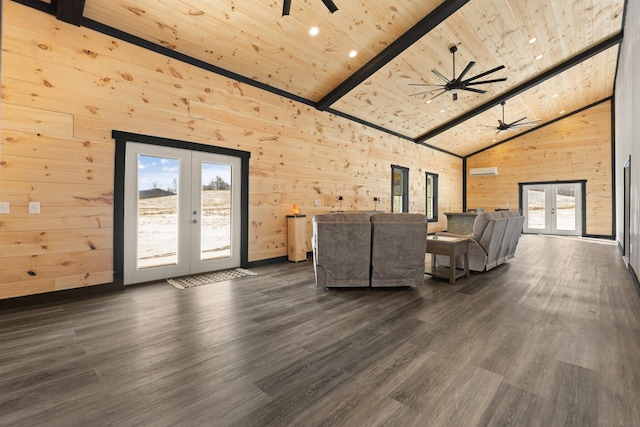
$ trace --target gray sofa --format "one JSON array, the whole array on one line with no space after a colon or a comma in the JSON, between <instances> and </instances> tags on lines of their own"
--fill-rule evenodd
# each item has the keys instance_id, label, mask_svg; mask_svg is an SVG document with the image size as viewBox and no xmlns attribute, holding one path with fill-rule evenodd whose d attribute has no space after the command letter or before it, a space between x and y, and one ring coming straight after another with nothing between
<instances>
[{"instance_id":1,"label":"gray sofa","mask_svg":"<svg viewBox=\"0 0 640 427\"><path fill-rule=\"evenodd\" d=\"M408 213L383 213L371 215L372 232L371 255L371 287L410 286L417 286L423 283L425 271L425 256L427 241L427 220L425 215Z\"/></svg>"},{"instance_id":2,"label":"gray sofa","mask_svg":"<svg viewBox=\"0 0 640 427\"><path fill-rule=\"evenodd\" d=\"M466 237L470 237L469 250L469 269L478 272L486 271L504 263L515 256L516 248L522 232L524 217L517 211L498 211L481 213L476 217L473 227L473 233ZM449 267L449 258L439 255L435 258L439 265ZM459 236L446 232L438 232L437 235ZM462 265L457 259L456 265Z\"/></svg>"},{"instance_id":3,"label":"gray sofa","mask_svg":"<svg viewBox=\"0 0 640 427\"><path fill-rule=\"evenodd\" d=\"M313 226L312 247L316 285L328 287L370 287L370 265L371 231L370 213L332 213L330 214L315 215L312 222Z\"/></svg>"},{"instance_id":4,"label":"gray sofa","mask_svg":"<svg viewBox=\"0 0 640 427\"><path fill-rule=\"evenodd\" d=\"M424 263L426 247L427 223L426 216L421 214L342 212L314 216L312 243L314 268L317 285L327 287L370 287L416 286L424 281Z\"/></svg>"}]
</instances>

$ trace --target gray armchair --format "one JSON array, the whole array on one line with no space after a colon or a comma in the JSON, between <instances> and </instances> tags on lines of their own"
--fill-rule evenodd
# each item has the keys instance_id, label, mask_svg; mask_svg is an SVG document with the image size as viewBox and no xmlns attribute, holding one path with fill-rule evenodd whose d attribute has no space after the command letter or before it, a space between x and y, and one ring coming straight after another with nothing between
<instances>
[{"instance_id":1,"label":"gray armchair","mask_svg":"<svg viewBox=\"0 0 640 427\"><path fill-rule=\"evenodd\" d=\"M313 232L312 243L314 267L317 286L332 287L370 287L371 222L369 213L333 213L328 214L315 215L313 219Z\"/></svg>"},{"instance_id":2,"label":"gray armchair","mask_svg":"<svg viewBox=\"0 0 640 427\"><path fill-rule=\"evenodd\" d=\"M508 260L514 257L516 248L522 233L525 217L521 215L518 211L501 211L502 215L507 218L507 227L505 231L505 241L503 244L506 248L505 254L506 260Z\"/></svg>"},{"instance_id":3,"label":"gray armchair","mask_svg":"<svg viewBox=\"0 0 640 427\"><path fill-rule=\"evenodd\" d=\"M425 256L427 241L427 219L425 214L403 213L379 213L371 216L372 233L371 254L371 287L419 286L424 282L425 266Z\"/></svg>"},{"instance_id":4,"label":"gray armchair","mask_svg":"<svg viewBox=\"0 0 640 427\"><path fill-rule=\"evenodd\" d=\"M504 211L500 212L487 212L477 215L473 227L473 233L470 237L469 250L469 269L478 272L489 270L505 262L514 256L515 251L522 229L524 217L515 211ZM438 264L449 267L449 257L438 255L436 259ZM451 235L451 233L438 232L437 235Z\"/></svg>"}]
</instances>

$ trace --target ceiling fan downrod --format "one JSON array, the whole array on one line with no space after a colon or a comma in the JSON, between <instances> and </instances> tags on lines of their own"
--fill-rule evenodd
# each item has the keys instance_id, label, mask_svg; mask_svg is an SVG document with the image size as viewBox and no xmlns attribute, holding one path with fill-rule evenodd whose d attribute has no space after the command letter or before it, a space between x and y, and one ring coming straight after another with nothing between
<instances>
[{"instance_id":1,"label":"ceiling fan downrod","mask_svg":"<svg viewBox=\"0 0 640 427\"><path fill-rule=\"evenodd\" d=\"M452 70L453 72L452 81L456 79L455 64L455 54L457 51L458 50L456 45L452 45L449 50L452 55Z\"/></svg>"},{"instance_id":2,"label":"ceiling fan downrod","mask_svg":"<svg viewBox=\"0 0 640 427\"><path fill-rule=\"evenodd\" d=\"M332 0L322 0L322 1L331 13L335 13L338 9L337 7ZM290 14L291 2L291 0L283 0L283 9L282 16L285 16Z\"/></svg>"}]
</instances>

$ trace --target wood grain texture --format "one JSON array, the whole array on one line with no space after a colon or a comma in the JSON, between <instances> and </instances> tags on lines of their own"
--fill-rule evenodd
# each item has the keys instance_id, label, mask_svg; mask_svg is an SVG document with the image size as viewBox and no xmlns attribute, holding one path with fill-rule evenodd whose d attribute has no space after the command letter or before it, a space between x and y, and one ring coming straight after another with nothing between
<instances>
[{"instance_id":1,"label":"wood grain texture","mask_svg":"<svg viewBox=\"0 0 640 427\"><path fill-rule=\"evenodd\" d=\"M0 219L0 269L1 299L62 288L109 282L113 278L104 272L113 271L112 256L105 254L112 249L114 149L111 133L113 129L250 151L249 261L254 261L287 256L286 218L295 202L307 216L306 233L310 237L312 216L338 209L338 196L344 196L343 209L372 210L374 196L382 201L381 209L390 210L391 163L410 167L410 211L425 212L425 171L440 174L440 211L461 210L462 160L371 129L355 123L140 48L82 27L69 25L15 2L3 0L2 63L2 146L0 170L0 201L10 201L11 214ZM406 24L428 4L402 6L399 17ZM138 16L120 2L113 7L124 10L123 22L135 22ZM28 201L41 201L41 215L28 215ZM430 231L443 230L445 219L430 225ZM38 269L36 277L28 275L27 264ZM145 15L158 12L155 5Z\"/></svg>"},{"instance_id":2,"label":"wood grain texture","mask_svg":"<svg viewBox=\"0 0 640 427\"><path fill-rule=\"evenodd\" d=\"M132 287L122 291L52 303L0 310L0 420L1 425L103 425L340 426L369 425L490 426L497 425L542 426L637 425L640 421L639 399L640 299L613 242L582 239L524 235L512 260L489 272L476 274L453 285L426 277L423 285L413 289L346 289L329 291L315 287L311 262L285 263L252 269L259 275L179 291L164 282Z\"/></svg>"},{"instance_id":3,"label":"wood grain texture","mask_svg":"<svg viewBox=\"0 0 640 427\"><path fill-rule=\"evenodd\" d=\"M517 208L519 201L519 183L550 181L586 180L586 234L613 236L612 211L612 175L611 102L604 102L553 124L468 158L467 169L481 167L498 166L498 176L467 176L467 208L485 208L490 211L499 208Z\"/></svg>"},{"instance_id":4,"label":"wood grain texture","mask_svg":"<svg viewBox=\"0 0 640 427\"><path fill-rule=\"evenodd\" d=\"M501 0L472 0L336 102L333 108L411 137L418 137L442 123L488 101L621 31L623 0L560 2ZM445 3L437 0L406 2L343 2L336 13L329 14L323 4L315 2L293 2L290 16L281 17L281 1L248 5L219 3L208 4L186 0L177 5L167 1L147 0L123 0L118 2L94 1L86 5L85 16L167 48L193 57L312 101L319 101L389 46L414 25ZM508 110L515 120L524 116L549 121L559 116L562 110L571 111L612 95L618 50L616 46L510 100ZM464 92L455 103L447 93L430 104L424 102L434 94L410 96L428 87L409 86L416 83L443 83L430 71L434 67L449 78L453 78L449 48L457 44L457 73L471 60L478 62L468 78L503 64L506 68L491 78L508 77L507 81L481 86L488 92L484 95ZM476 134L479 124L497 124L501 109L494 108L428 141L434 145L464 156L492 143L495 132ZM240 109L247 113L264 118L278 112L247 102ZM313 25L321 29L317 37L309 37L307 32ZM360 52L354 59L346 55L352 49ZM278 113L279 121L291 119ZM539 40L535 43L528 43L533 36Z\"/></svg>"}]
</instances>

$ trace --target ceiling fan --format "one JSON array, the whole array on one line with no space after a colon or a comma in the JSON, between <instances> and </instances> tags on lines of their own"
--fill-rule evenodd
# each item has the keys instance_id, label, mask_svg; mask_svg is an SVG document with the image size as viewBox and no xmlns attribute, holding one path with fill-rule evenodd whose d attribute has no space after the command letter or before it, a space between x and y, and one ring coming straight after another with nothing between
<instances>
[{"instance_id":1,"label":"ceiling fan","mask_svg":"<svg viewBox=\"0 0 640 427\"><path fill-rule=\"evenodd\" d=\"M338 9L336 5L334 4L332 0L322 0L322 1L329 10L332 13L336 12ZM290 13L291 4L291 0L284 0L283 5L283 9L282 16L289 15Z\"/></svg>"},{"instance_id":2,"label":"ceiling fan","mask_svg":"<svg viewBox=\"0 0 640 427\"><path fill-rule=\"evenodd\" d=\"M506 131L524 127L536 126L534 125L542 120L537 119L526 122L522 122L527 118L523 117L515 121L510 123L506 123L504 116L504 111L505 101L501 101L502 111L502 120L498 120L499 126L479 125L489 129L486 130L497 130L496 135L502 131Z\"/></svg>"},{"instance_id":3,"label":"ceiling fan","mask_svg":"<svg viewBox=\"0 0 640 427\"><path fill-rule=\"evenodd\" d=\"M469 86L505 81L508 78L502 78L480 81L475 80L505 68L504 64L495 68L472 77L465 80L464 77L476 63L473 61L469 62L459 76L455 78L455 53L458 47L454 45L449 49L452 54L453 60L453 77L450 81L439 72L435 68L431 70L433 73L445 82L445 84L409 84L413 86L434 86L438 88L409 95L414 96L441 91L428 100L430 101L446 92L451 92L454 101L457 100L459 91L463 90L483 94L487 92L485 90L477 89Z\"/></svg>"}]
</instances>

